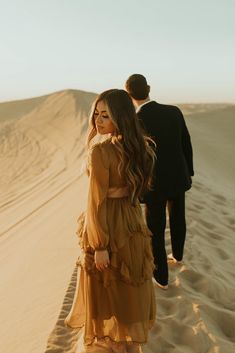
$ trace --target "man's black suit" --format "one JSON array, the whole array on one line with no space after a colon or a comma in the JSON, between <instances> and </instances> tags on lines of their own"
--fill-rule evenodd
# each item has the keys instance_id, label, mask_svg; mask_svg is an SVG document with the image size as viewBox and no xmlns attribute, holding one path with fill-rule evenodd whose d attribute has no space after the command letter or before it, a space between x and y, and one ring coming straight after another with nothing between
<instances>
[{"instance_id":1,"label":"man's black suit","mask_svg":"<svg viewBox=\"0 0 235 353\"><path fill-rule=\"evenodd\" d=\"M168 273L167 258L165 248L165 238L164 240L166 221L166 205L168 205L172 248L173 255L178 261L182 260L186 232L185 211L185 191L190 189L192 183L191 178L194 174L193 168L192 147L189 133L183 116L179 108L174 106L158 104L156 101L150 101L142 106L137 114L139 119L147 134L155 140L156 144L156 151L157 159L155 167L153 182L153 190L146 194L143 201L146 205L146 218L148 226L153 234L153 251L155 260L156 268L154 275L156 279L160 284L165 285L168 283Z\"/></svg>"}]
</instances>

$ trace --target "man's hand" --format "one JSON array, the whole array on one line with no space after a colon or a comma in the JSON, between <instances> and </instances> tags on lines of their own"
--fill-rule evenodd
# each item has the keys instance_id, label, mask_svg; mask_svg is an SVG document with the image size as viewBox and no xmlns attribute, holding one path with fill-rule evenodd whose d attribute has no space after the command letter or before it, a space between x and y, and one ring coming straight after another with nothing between
<instances>
[{"instance_id":1,"label":"man's hand","mask_svg":"<svg viewBox=\"0 0 235 353\"><path fill-rule=\"evenodd\" d=\"M109 258L109 254L107 250L97 250L96 249L94 258L96 267L99 271L100 271L106 270L110 263Z\"/></svg>"}]
</instances>

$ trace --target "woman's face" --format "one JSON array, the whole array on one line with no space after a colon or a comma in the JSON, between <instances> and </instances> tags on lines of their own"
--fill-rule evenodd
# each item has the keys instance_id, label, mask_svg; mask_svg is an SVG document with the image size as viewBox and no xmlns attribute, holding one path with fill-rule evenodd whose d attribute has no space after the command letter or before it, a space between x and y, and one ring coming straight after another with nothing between
<instances>
[{"instance_id":1,"label":"woman's face","mask_svg":"<svg viewBox=\"0 0 235 353\"><path fill-rule=\"evenodd\" d=\"M111 133L112 135L115 131L115 127L111 119L108 115L106 110L106 106L104 102L103 101L99 101L96 106L94 114L94 119L96 128L98 132L98 133L102 134L102 135Z\"/></svg>"}]
</instances>

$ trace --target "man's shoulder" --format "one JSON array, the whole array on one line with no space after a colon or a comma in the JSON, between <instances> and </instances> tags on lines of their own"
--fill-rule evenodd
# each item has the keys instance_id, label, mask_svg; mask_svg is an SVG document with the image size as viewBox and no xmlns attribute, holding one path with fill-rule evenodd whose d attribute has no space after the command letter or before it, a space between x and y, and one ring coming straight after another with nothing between
<instances>
[{"instance_id":1,"label":"man's shoulder","mask_svg":"<svg viewBox=\"0 0 235 353\"><path fill-rule=\"evenodd\" d=\"M158 112L164 114L178 115L182 115L182 113L179 107L174 105L165 104L159 103L155 101L150 101L149 103L144 105L139 111L140 115L146 112L147 113L152 111L157 113Z\"/></svg>"},{"instance_id":2,"label":"man's shoulder","mask_svg":"<svg viewBox=\"0 0 235 353\"><path fill-rule=\"evenodd\" d=\"M173 113L181 113L181 111L179 107L175 105L166 104L158 103L159 109L165 110Z\"/></svg>"}]
</instances>

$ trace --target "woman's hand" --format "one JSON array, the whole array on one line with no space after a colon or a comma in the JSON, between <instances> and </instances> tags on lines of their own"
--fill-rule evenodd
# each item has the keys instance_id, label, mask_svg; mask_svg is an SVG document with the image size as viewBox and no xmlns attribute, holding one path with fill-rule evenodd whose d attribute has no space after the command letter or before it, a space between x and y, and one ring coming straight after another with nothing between
<instances>
[{"instance_id":1,"label":"woman's hand","mask_svg":"<svg viewBox=\"0 0 235 353\"><path fill-rule=\"evenodd\" d=\"M109 254L107 250L97 250L96 249L94 258L96 267L99 271L103 271L104 270L108 267L110 263L109 258Z\"/></svg>"}]
</instances>

